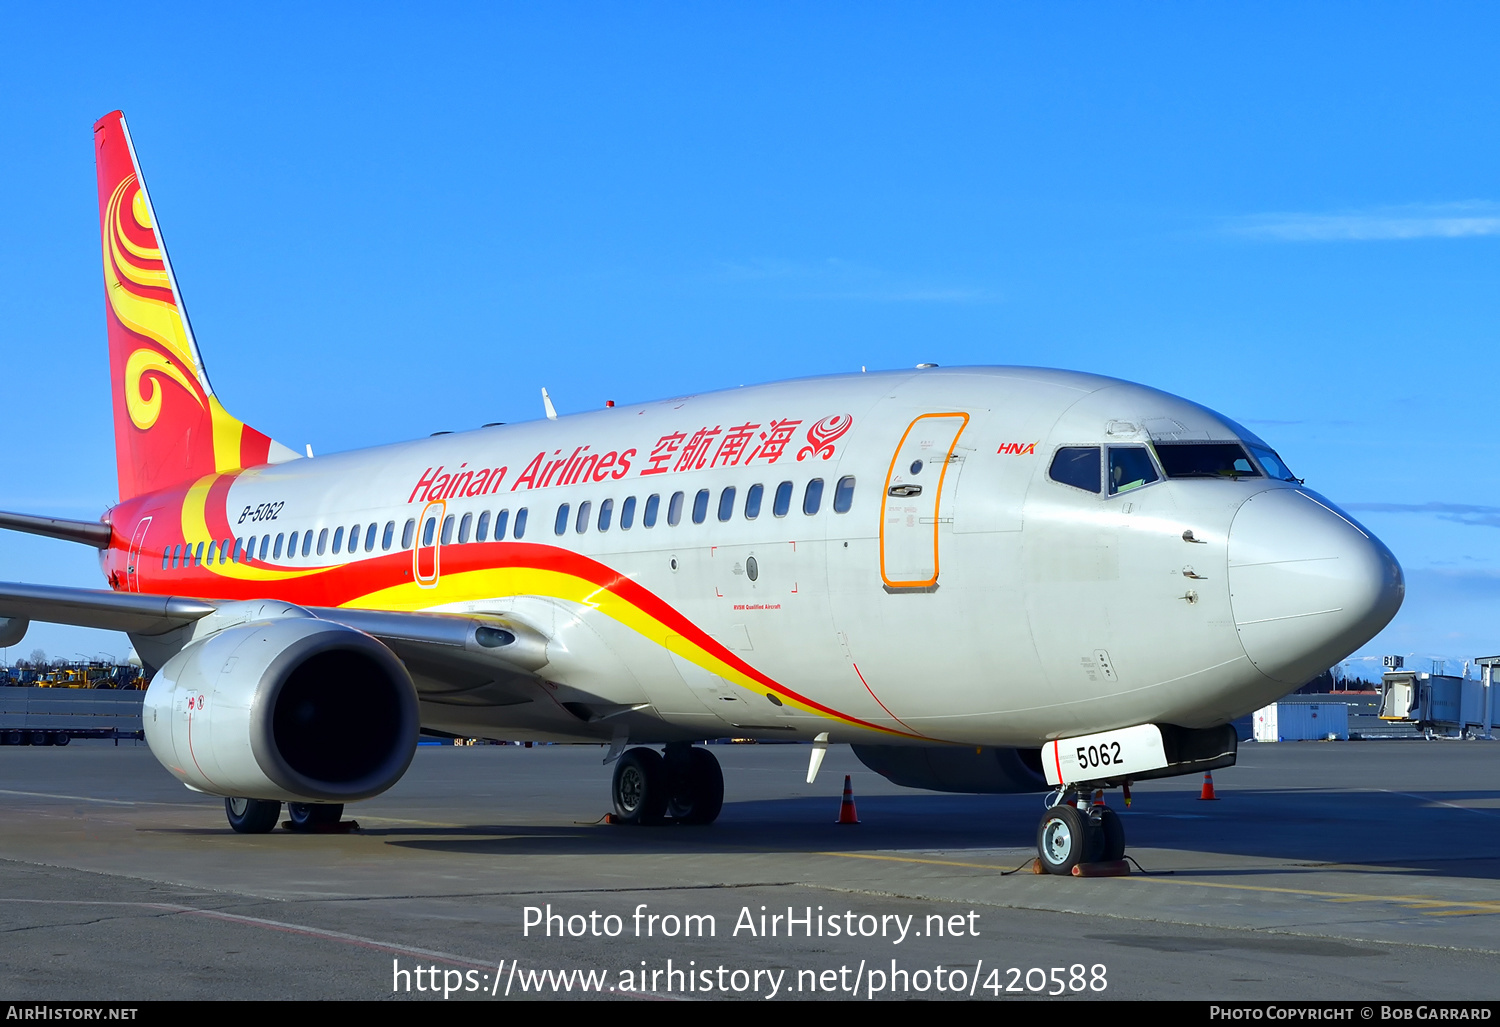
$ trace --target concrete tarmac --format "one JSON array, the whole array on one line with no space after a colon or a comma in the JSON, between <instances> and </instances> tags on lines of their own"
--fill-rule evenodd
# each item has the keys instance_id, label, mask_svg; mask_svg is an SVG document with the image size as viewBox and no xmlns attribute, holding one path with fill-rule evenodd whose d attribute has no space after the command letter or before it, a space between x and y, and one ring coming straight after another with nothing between
<instances>
[{"instance_id":1,"label":"concrete tarmac","mask_svg":"<svg viewBox=\"0 0 1500 1027\"><path fill-rule=\"evenodd\" d=\"M1125 818L1130 853L1149 872L1105 880L1002 873L1030 861L1043 797L946 795L899 789L861 766L845 748L831 749L816 785L805 785L807 746L712 746L726 773L726 808L712 827L619 828L603 825L610 774L600 747L421 747L407 776L387 794L345 810L361 829L343 835L232 834L219 801L176 785L144 746L77 743L65 748L0 748L0 997L8 1000L387 999L423 1000L796 998L1153 999L1500 1000L1500 744L1476 742L1243 743L1239 766L1215 774L1218 802L1199 801L1200 777L1140 784ZM852 775L860 825L835 825L844 774Z\"/></svg>"}]
</instances>

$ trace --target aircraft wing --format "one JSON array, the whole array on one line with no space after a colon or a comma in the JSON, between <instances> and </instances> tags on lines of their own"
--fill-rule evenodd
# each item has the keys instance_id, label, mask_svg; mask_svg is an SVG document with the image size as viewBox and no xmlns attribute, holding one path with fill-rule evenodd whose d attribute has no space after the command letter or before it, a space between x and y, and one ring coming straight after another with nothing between
<instances>
[{"instance_id":1,"label":"aircraft wing","mask_svg":"<svg viewBox=\"0 0 1500 1027\"><path fill-rule=\"evenodd\" d=\"M538 680L534 672L546 664L546 637L529 626L504 617L447 613L416 613L316 607L303 609L312 616L365 632L387 645L406 664L423 698L465 705L506 705L530 700L531 687ZM200 620L227 604L210 600L19 583L0 583L0 619L57 623L157 636Z\"/></svg>"},{"instance_id":2,"label":"aircraft wing","mask_svg":"<svg viewBox=\"0 0 1500 1027\"><path fill-rule=\"evenodd\" d=\"M198 599L126 593L101 590L16 583L0 583L0 617L18 620L34 620L143 634L160 634L192 623L213 612L217 604Z\"/></svg>"}]
</instances>

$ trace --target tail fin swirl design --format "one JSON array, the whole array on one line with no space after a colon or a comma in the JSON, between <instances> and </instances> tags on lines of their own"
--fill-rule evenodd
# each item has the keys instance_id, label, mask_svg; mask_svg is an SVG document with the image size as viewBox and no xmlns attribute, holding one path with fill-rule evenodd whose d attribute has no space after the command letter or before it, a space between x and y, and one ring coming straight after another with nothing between
<instances>
[{"instance_id":1,"label":"tail fin swirl design","mask_svg":"<svg viewBox=\"0 0 1500 1027\"><path fill-rule=\"evenodd\" d=\"M114 111L94 125L118 476L121 500L197 479L205 475L294 458L297 454L231 416L214 396L188 320L121 111Z\"/></svg>"}]
</instances>

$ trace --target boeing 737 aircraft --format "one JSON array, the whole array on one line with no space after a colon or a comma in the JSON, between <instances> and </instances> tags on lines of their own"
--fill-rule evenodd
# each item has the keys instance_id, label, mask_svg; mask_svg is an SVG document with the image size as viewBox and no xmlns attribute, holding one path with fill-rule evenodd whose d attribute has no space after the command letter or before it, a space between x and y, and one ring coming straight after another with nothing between
<instances>
[{"instance_id":1,"label":"boeing 737 aircraft","mask_svg":"<svg viewBox=\"0 0 1500 1027\"><path fill-rule=\"evenodd\" d=\"M3 513L0 525L97 547L108 591L0 583L0 644L16 645L31 619L127 631L152 677L144 702L145 735L157 759L188 788L223 797L235 831L270 831L286 803L301 826L339 819L344 804L383 793L408 769L420 733L608 744L616 815L624 822L709 824L720 814L724 779L704 740L726 736L811 742L810 781L828 744L850 744L864 764L903 786L969 792L1055 791L1038 829L1039 858L1054 873L1125 852L1120 817L1089 802L1095 789L1232 765L1237 738L1228 721L1273 700L1350 654L1391 620L1404 596L1400 566L1380 540L1296 478L1267 444L1222 415L1151 388L1085 373L1017 367L936 368L803 379L450 434L369 450L306 458L228 414L210 386L122 114L114 111L94 126L120 502L98 524Z\"/></svg>"}]
</instances>

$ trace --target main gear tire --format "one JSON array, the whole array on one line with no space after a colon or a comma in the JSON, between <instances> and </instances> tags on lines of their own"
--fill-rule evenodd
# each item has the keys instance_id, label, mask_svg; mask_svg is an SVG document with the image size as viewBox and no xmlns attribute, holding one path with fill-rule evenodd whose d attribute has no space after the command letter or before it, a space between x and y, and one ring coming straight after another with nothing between
<instances>
[{"instance_id":1,"label":"main gear tire","mask_svg":"<svg viewBox=\"0 0 1500 1027\"><path fill-rule=\"evenodd\" d=\"M281 802L273 800L261 800L239 797L226 797L225 802L226 815L233 830L237 833L255 834L268 833L275 828L280 816Z\"/></svg>"},{"instance_id":2,"label":"main gear tire","mask_svg":"<svg viewBox=\"0 0 1500 1027\"><path fill-rule=\"evenodd\" d=\"M662 822L669 802L670 784L663 757L652 749L638 747L626 751L617 761L612 783L612 794L615 817L621 823L631 825L654 825Z\"/></svg>"},{"instance_id":3,"label":"main gear tire","mask_svg":"<svg viewBox=\"0 0 1500 1027\"><path fill-rule=\"evenodd\" d=\"M689 751L687 772L675 783L674 794L666 812L675 822L686 825L706 825L712 823L720 814L723 804L724 787L722 770L716 757L706 748L694 747Z\"/></svg>"},{"instance_id":4,"label":"main gear tire","mask_svg":"<svg viewBox=\"0 0 1500 1027\"><path fill-rule=\"evenodd\" d=\"M306 831L337 824L341 819L344 808L343 804L327 803L287 803L287 810L293 829Z\"/></svg>"}]
</instances>

